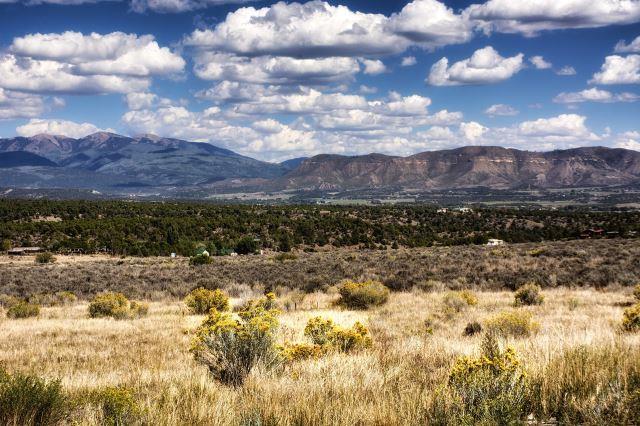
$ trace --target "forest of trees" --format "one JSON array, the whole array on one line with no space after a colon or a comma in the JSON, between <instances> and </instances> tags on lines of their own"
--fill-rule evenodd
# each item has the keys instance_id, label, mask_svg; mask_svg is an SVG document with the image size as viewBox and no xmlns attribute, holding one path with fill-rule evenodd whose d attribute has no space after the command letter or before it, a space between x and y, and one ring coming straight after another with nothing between
<instances>
[{"instance_id":1,"label":"forest of trees","mask_svg":"<svg viewBox=\"0 0 640 426\"><path fill-rule=\"evenodd\" d=\"M580 238L589 229L603 229L602 235L621 237L635 236L640 230L640 211L598 212L580 209L555 210L478 208L468 213L453 211L439 214L435 206L331 206L299 205L295 206L225 205L179 202L4 200L0 200L0 240L4 247L38 245L55 252L73 251L87 253L103 251L114 254L140 256L167 255L173 252L183 255L191 255L202 246L212 254L247 253L260 248L287 251L295 248L309 250L328 245L335 247L352 246L371 249L441 245L484 244L489 238L499 238L511 243Z\"/></svg>"}]
</instances>

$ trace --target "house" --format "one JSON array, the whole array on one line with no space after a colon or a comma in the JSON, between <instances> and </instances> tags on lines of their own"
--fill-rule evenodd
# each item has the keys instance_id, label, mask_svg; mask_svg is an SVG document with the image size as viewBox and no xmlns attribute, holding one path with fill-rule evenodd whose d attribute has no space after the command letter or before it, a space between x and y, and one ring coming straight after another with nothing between
<instances>
[{"instance_id":1,"label":"house","mask_svg":"<svg viewBox=\"0 0 640 426\"><path fill-rule=\"evenodd\" d=\"M605 235L605 230L603 229L597 228L593 228L587 230L580 234L581 238L587 239L592 238L597 238L601 237Z\"/></svg>"},{"instance_id":2,"label":"house","mask_svg":"<svg viewBox=\"0 0 640 426\"><path fill-rule=\"evenodd\" d=\"M444 213L448 213L448 208L439 208L437 211L437 213L441 214Z\"/></svg>"},{"instance_id":3,"label":"house","mask_svg":"<svg viewBox=\"0 0 640 426\"><path fill-rule=\"evenodd\" d=\"M8 255L27 255L32 254L39 253L44 251L44 249L40 247L17 247L9 250L8 251Z\"/></svg>"},{"instance_id":4,"label":"house","mask_svg":"<svg viewBox=\"0 0 640 426\"><path fill-rule=\"evenodd\" d=\"M473 209L472 209L468 207L460 207L455 210L461 213L473 213Z\"/></svg>"},{"instance_id":5,"label":"house","mask_svg":"<svg viewBox=\"0 0 640 426\"><path fill-rule=\"evenodd\" d=\"M489 239L487 243L487 246L500 246L505 245L505 241L498 239Z\"/></svg>"}]
</instances>

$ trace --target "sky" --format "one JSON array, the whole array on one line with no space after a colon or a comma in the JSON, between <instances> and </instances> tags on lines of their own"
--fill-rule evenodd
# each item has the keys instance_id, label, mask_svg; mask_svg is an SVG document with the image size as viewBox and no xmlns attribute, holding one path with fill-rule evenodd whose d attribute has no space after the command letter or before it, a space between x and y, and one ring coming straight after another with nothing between
<instances>
[{"instance_id":1,"label":"sky","mask_svg":"<svg viewBox=\"0 0 640 426\"><path fill-rule=\"evenodd\" d=\"M540 151L586 146L607 146L640 150L640 0L497 0L477 1L397 0L358 0L294 2L238 0L0 0L0 137L27 136L43 133L80 137L102 130L127 135L152 134L214 144L267 162L325 153L352 155L374 152L399 155L471 145L493 145Z\"/></svg>"}]
</instances>

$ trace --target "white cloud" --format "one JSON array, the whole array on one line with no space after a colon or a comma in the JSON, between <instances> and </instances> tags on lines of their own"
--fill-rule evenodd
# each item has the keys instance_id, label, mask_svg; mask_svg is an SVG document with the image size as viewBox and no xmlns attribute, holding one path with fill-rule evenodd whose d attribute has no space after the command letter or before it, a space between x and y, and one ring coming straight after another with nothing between
<instances>
[{"instance_id":1,"label":"white cloud","mask_svg":"<svg viewBox=\"0 0 640 426\"><path fill-rule=\"evenodd\" d=\"M571 76L576 75L576 70L571 66L565 66L556 71L556 74L562 76Z\"/></svg>"},{"instance_id":2,"label":"white cloud","mask_svg":"<svg viewBox=\"0 0 640 426\"><path fill-rule=\"evenodd\" d=\"M213 29L197 30L185 39L185 45L244 55L270 55L315 58L337 56L365 56L402 52L409 42L403 37L391 33L387 28L388 18L383 15L355 12L344 6L334 6L321 1L311 1L303 4L282 2L258 9L251 7L241 8L227 15L226 19Z\"/></svg>"},{"instance_id":3,"label":"white cloud","mask_svg":"<svg viewBox=\"0 0 640 426\"><path fill-rule=\"evenodd\" d=\"M640 132L636 131L629 131L618 135L615 139L614 143L614 147L640 151Z\"/></svg>"},{"instance_id":4,"label":"white cloud","mask_svg":"<svg viewBox=\"0 0 640 426\"><path fill-rule=\"evenodd\" d=\"M591 140L598 140L598 137L589 130L585 124L586 117L574 114L562 114L556 117L537 119L537 120L522 122L518 127L520 135L545 138L549 141L561 141L564 139L569 138L573 140L577 139L581 139L585 142Z\"/></svg>"},{"instance_id":5,"label":"white cloud","mask_svg":"<svg viewBox=\"0 0 640 426\"><path fill-rule=\"evenodd\" d=\"M511 106L504 104L494 104L487 108L484 112L487 115L492 117L497 116L514 116L519 114L520 112Z\"/></svg>"},{"instance_id":6,"label":"white cloud","mask_svg":"<svg viewBox=\"0 0 640 426\"><path fill-rule=\"evenodd\" d=\"M415 57L413 56L408 56L402 58L401 66L406 67L413 66L417 64L417 61Z\"/></svg>"},{"instance_id":7,"label":"white cloud","mask_svg":"<svg viewBox=\"0 0 640 426\"><path fill-rule=\"evenodd\" d=\"M25 92L88 94L107 93L127 93L145 90L150 84L150 77L157 75L168 75L181 72L185 64L182 58L165 47L160 47L151 35L140 36L117 32L104 35L94 33L86 35L76 32L65 32L60 34L31 34L14 39L6 54L0 56L0 87Z\"/></svg>"},{"instance_id":8,"label":"white cloud","mask_svg":"<svg viewBox=\"0 0 640 426\"><path fill-rule=\"evenodd\" d=\"M224 80L262 84L323 84L353 79L354 75L360 71L360 67L356 59L341 57L332 57L316 59L301 59L285 57L263 56L250 58L221 53L211 53L207 52L196 57L195 74L200 78L207 80Z\"/></svg>"},{"instance_id":9,"label":"white cloud","mask_svg":"<svg viewBox=\"0 0 640 426\"><path fill-rule=\"evenodd\" d=\"M0 120L20 118L24 118L37 117L44 111L45 107L43 97L5 90L0 87Z\"/></svg>"},{"instance_id":10,"label":"white cloud","mask_svg":"<svg viewBox=\"0 0 640 426\"><path fill-rule=\"evenodd\" d=\"M166 98L159 98L156 94L145 92L135 92L126 94L124 98L127 105L129 109L134 110L149 109L159 104L167 106L172 102Z\"/></svg>"},{"instance_id":11,"label":"white cloud","mask_svg":"<svg viewBox=\"0 0 640 426\"><path fill-rule=\"evenodd\" d=\"M605 57L605 62L602 66L600 72L594 74L590 82L594 84L636 84L640 83L640 55L629 55L625 57L615 55Z\"/></svg>"},{"instance_id":12,"label":"white cloud","mask_svg":"<svg viewBox=\"0 0 640 426\"><path fill-rule=\"evenodd\" d=\"M628 44L621 40L616 45L614 49L616 53L640 53L640 35L633 40L633 41Z\"/></svg>"},{"instance_id":13,"label":"white cloud","mask_svg":"<svg viewBox=\"0 0 640 426\"><path fill-rule=\"evenodd\" d=\"M138 36L134 34L127 34L120 32L115 32L103 35L96 33L85 35L78 32L67 31L63 33L41 34L30 34L23 37L15 38L9 49L15 56L28 57L38 60L48 60L71 64L73 73L80 75L120 75L140 77L147 77L153 75L162 75L178 73L183 70L185 62L179 55L172 52L166 47L160 47L152 35Z\"/></svg>"},{"instance_id":14,"label":"white cloud","mask_svg":"<svg viewBox=\"0 0 640 426\"><path fill-rule=\"evenodd\" d=\"M376 60L362 59L361 61L364 66L364 73L370 75L376 75L384 73L387 71L386 67L381 60Z\"/></svg>"},{"instance_id":15,"label":"white cloud","mask_svg":"<svg viewBox=\"0 0 640 426\"><path fill-rule=\"evenodd\" d=\"M99 131L112 131L111 129L103 130L90 123L77 123L72 121L40 119L31 119L27 124L17 127L16 131L18 135L27 137L39 134L62 135L74 138L80 138Z\"/></svg>"},{"instance_id":16,"label":"white cloud","mask_svg":"<svg viewBox=\"0 0 640 426\"><path fill-rule=\"evenodd\" d=\"M463 14L472 20L476 20L479 26L488 32L495 31L507 33L522 33L526 35L535 35L541 31L574 28L592 28L612 25L636 23L640 21L640 2L635 0L554 0L518 1L508 0L490 0L485 3L472 5L467 8Z\"/></svg>"},{"instance_id":17,"label":"white cloud","mask_svg":"<svg viewBox=\"0 0 640 426\"><path fill-rule=\"evenodd\" d=\"M537 69L548 69L552 68L553 65L549 62L545 60L542 56L534 56L529 59L529 60L534 66Z\"/></svg>"},{"instance_id":18,"label":"white cloud","mask_svg":"<svg viewBox=\"0 0 640 426\"><path fill-rule=\"evenodd\" d=\"M400 13L392 15L389 20L388 27L396 34L401 35L419 46L430 49L447 45L468 42L473 37L472 26L463 16L454 13L452 9L447 8L445 4L435 0L414 0L406 5Z\"/></svg>"},{"instance_id":19,"label":"white cloud","mask_svg":"<svg viewBox=\"0 0 640 426\"><path fill-rule=\"evenodd\" d=\"M364 85L360 85L359 90L360 93L365 94L373 94L377 93L378 89L375 87L371 87Z\"/></svg>"},{"instance_id":20,"label":"white cloud","mask_svg":"<svg viewBox=\"0 0 640 426\"><path fill-rule=\"evenodd\" d=\"M562 92L555 97L553 101L557 103L569 104L587 102L599 102L603 103L622 102L634 102L639 100L640 96L635 94L626 92L617 94L612 93L608 91L595 88L591 88L578 92Z\"/></svg>"},{"instance_id":21,"label":"white cloud","mask_svg":"<svg viewBox=\"0 0 640 426\"><path fill-rule=\"evenodd\" d=\"M448 59L444 57L433 65L427 80L429 84L437 86L463 85L474 84L488 84L500 82L508 79L518 72L523 68L523 54L518 54L512 57L505 58L499 55L491 45L474 52L470 58L455 63L450 66Z\"/></svg>"},{"instance_id":22,"label":"white cloud","mask_svg":"<svg viewBox=\"0 0 640 426\"><path fill-rule=\"evenodd\" d=\"M489 129L479 123L475 122L465 122L460 124L459 130L464 139L472 143L482 137Z\"/></svg>"},{"instance_id":23,"label":"white cloud","mask_svg":"<svg viewBox=\"0 0 640 426\"><path fill-rule=\"evenodd\" d=\"M160 13L178 13L227 4L236 4L249 3L258 0L131 0L131 9L136 12L141 13L150 10Z\"/></svg>"}]
</instances>

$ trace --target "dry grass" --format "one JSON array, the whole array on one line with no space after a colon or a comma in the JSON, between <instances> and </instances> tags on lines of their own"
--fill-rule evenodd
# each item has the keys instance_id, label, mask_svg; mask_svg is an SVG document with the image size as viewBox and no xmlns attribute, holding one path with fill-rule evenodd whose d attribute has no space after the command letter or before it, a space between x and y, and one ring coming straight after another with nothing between
<instances>
[{"instance_id":1,"label":"dry grass","mask_svg":"<svg viewBox=\"0 0 640 426\"><path fill-rule=\"evenodd\" d=\"M144 409L142 423L157 425L332 424L365 424L370 425L425 424L435 389L445 382L450 368L458 355L476 353L482 336L463 337L463 329L469 321L480 321L513 305L513 292L478 292L479 303L439 323L431 335L426 332L423 320L442 309L443 293L413 292L393 293L386 305L367 311L349 311L336 308L332 304L336 296L318 293L306 297L302 309L282 313L279 341L301 341L306 320L317 315L331 318L340 325L351 326L356 320L365 323L371 330L374 343L372 348L352 355L336 354L319 359L295 363L278 372L254 372L242 389L227 388L212 381L204 368L196 363L188 351L191 334L203 317L190 315L181 302L167 301L151 303L148 317L134 320L88 319L86 302L67 307L44 308L40 318L20 320L0 319L0 361L8 371L34 372L50 378L59 377L68 390L79 392L117 385L129 386ZM540 332L527 338L510 340L527 369L534 378L560 353L582 346L627 350L637 354L640 349L640 334L622 334L618 330L624 303L631 299L628 291L610 291L555 289L545 291L545 304L526 308L542 326ZM95 424L97 414L88 409L73 414L80 424ZM242 302L238 299L233 299L234 306Z\"/></svg>"},{"instance_id":2,"label":"dry grass","mask_svg":"<svg viewBox=\"0 0 640 426\"><path fill-rule=\"evenodd\" d=\"M632 286L640 282L640 239L613 239L519 244L496 248L481 246L442 247L375 251L343 249L314 253L297 253L294 260L278 261L275 255L226 257L216 257L211 265L192 267L185 258L121 258L104 256L57 256L57 263L49 265L34 265L33 257L14 257L0 256L0 293L24 297L37 293L51 293L68 290L87 300L101 291L121 292L131 299L157 300L182 298L193 289L201 286L212 289L223 288L233 295L268 287L284 291L295 288L308 292L324 290L346 279L360 281L375 278L394 290L408 290L414 287L474 288L488 290L515 289L528 282L534 282L543 287L601 287Z\"/></svg>"}]
</instances>

